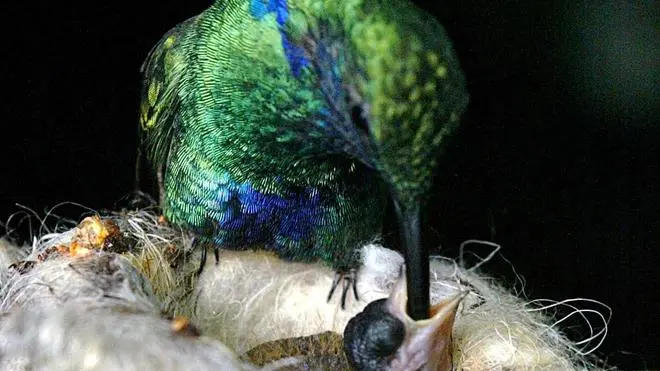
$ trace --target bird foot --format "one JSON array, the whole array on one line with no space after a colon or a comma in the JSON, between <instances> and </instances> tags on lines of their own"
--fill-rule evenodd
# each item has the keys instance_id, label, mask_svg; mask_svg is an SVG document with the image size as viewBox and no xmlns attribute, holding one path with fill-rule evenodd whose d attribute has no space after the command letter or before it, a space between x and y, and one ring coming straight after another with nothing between
<instances>
[{"instance_id":1,"label":"bird foot","mask_svg":"<svg viewBox=\"0 0 660 371\"><path fill-rule=\"evenodd\" d=\"M201 246L202 250L202 254L200 262L200 265L197 272L197 277L201 274L206 263L207 257L207 246L203 245L197 238L193 237L193 239L192 243L193 249L198 248L196 247ZM214 250L215 264L218 265L219 261L219 248L218 246L214 246Z\"/></svg>"},{"instance_id":2,"label":"bird foot","mask_svg":"<svg viewBox=\"0 0 660 371\"><path fill-rule=\"evenodd\" d=\"M341 308L345 310L346 296L347 298L348 289L352 287L355 299L359 301L359 297L357 289L357 269L352 269L348 272L344 272L336 271L335 274L332 285L330 291L328 295L327 302L330 301L336 289L341 281L342 285Z\"/></svg>"}]
</instances>

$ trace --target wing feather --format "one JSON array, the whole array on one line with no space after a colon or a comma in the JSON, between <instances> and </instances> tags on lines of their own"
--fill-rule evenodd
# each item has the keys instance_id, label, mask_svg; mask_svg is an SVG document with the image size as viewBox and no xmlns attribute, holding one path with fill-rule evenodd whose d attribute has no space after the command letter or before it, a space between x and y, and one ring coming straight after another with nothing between
<instances>
[{"instance_id":1,"label":"wing feather","mask_svg":"<svg viewBox=\"0 0 660 371\"><path fill-rule=\"evenodd\" d=\"M156 170L160 171L166 162L178 124L180 97L180 91L185 75L187 60L185 56L187 34L194 28L199 17L198 16L189 19L168 31L152 49L141 68L143 76L143 85L141 95L140 118L140 136L141 146L145 149L147 157Z\"/></svg>"}]
</instances>

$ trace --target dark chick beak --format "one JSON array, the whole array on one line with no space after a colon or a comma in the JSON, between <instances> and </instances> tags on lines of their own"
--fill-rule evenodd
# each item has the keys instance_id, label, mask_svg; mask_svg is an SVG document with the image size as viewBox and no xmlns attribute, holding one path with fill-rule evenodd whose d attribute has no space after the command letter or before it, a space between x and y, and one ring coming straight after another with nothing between
<instances>
[{"instance_id":1,"label":"dark chick beak","mask_svg":"<svg viewBox=\"0 0 660 371\"><path fill-rule=\"evenodd\" d=\"M407 295L405 278L401 278L394 288L390 298L371 302L364 311L349 321L344 333L344 346L349 361L356 370L415 371L419 370L436 371L452 371L452 329L459 305L467 293L460 292L430 307L431 318L416 321L406 314Z\"/></svg>"}]
</instances>

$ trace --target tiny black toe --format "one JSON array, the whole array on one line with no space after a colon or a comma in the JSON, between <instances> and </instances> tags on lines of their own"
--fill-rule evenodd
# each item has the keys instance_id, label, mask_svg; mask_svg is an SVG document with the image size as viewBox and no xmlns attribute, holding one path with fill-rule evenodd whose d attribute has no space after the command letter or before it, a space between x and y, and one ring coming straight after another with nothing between
<instances>
[{"instance_id":1,"label":"tiny black toe","mask_svg":"<svg viewBox=\"0 0 660 371\"><path fill-rule=\"evenodd\" d=\"M359 300L359 297L357 289L357 274L356 270L352 270L348 272L343 272L339 271L335 272L335 274L327 299L328 303L330 301L334 293L340 282L342 283L341 308L345 309L346 300L348 291L351 287L354 294L356 300Z\"/></svg>"},{"instance_id":2,"label":"tiny black toe","mask_svg":"<svg viewBox=\"0 0 660 371\"><path fill-rule=\"evenodd\" d=\"M200 265L197 272L197 276L201 275L207 259L207 251L206 246L202 245L202 253L200 261ZM197 238L193 237L192 244L193 250L201 244L197 241L199 241Z\"/></svg>"},{"instance_id":3,"label":"tiny black toe","mask_svg":"<svg viewBox=\"0 0 660 371\"><path fill-rule=\"evenodd\" d=\"M347 285L346 281L349 279L345 277L344 281L343 290L342 288L341 307L343 311L345 308L346 299L348 290L351 285L349 282Z\"/></svg>"},{"instance_id":4,"label":"tiny black toe","mask_svg":"<svg viewBox=\"0 0 660 371\"><path fill-rule=\"evenodd\" d=\"M357 287L357 275L356 271L353 271L352 274L352 286L355 299L359 301L360 300L359 297Z\"/></svg>"}]
</instances>

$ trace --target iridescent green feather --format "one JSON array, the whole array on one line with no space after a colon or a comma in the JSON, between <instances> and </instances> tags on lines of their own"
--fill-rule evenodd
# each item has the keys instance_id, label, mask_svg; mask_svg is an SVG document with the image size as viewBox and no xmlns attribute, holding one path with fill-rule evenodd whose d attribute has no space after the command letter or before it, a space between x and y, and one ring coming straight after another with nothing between
<instances>
[{"instance_id":1,"label":"iridescent green feather","mask_svg":"<svg viewBox=\"0 0 660 371\"><path fill-rule=\"evenodd\" d=\"M265 232L280 243L274 248L282 257L306 260L320 258L336 267L356 266L354 251L359 244L379 234L387 188L398 195L405 205L421 201L430 188L435 161L445 142L445 137L453 132L468 101L463 78L449 40L438 22L406 1L350 0L263 0L223 0L167 33L153 50L144 67L145 85L140 118L150 158L158 169L165 167L165 214L170 221L209 236L229 248L243 248L250 234ZM291 214L297 218L306 202L318 202L319 212L305 211L316 229L302 237L282 221L288 214L278 209L256 232L230 223L248 215L262 215L249 209L274 205L281 199L291 200L303 197ZM288 42L303 51L307 64L298 74L294 73ZM367 123L366 131L355 126L352 110L359 107ZM270 8L256 17L254 7L273 7L286 5L286 18ZM303 189L314 189L322 195L320 201L304 195Z\"/></svg>"}]
</instances>

